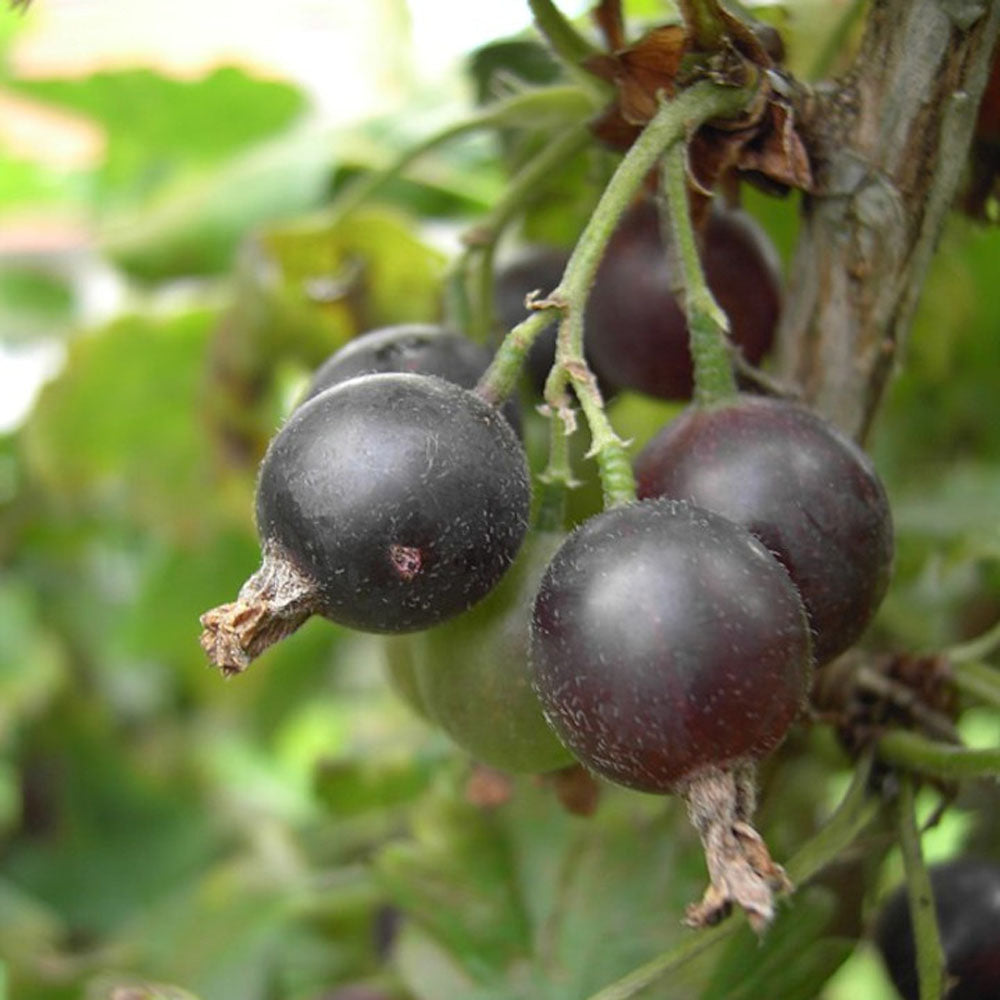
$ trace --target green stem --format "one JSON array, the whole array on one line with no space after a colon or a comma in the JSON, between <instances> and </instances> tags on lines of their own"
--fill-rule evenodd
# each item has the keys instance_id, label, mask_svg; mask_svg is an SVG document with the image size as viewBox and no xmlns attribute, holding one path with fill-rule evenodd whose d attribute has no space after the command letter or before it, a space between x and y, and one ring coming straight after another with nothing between
<instances>
[{"instance_id":1,"label":"green stem","mask_svg":"<svg viewBox=\"0 0 1000 1000\"><path fill-rule=\"evenodd\" d=\"M787 874L797 884L801 884L811 878L840 856L875 818L881 807L880 799L870 793L870 778L872 767L872 758L867 754L856 763L850 784L842 799L825 824L804 844L796 852L786 865Z\"/></svg>"},{"instance_id":2,"label":"green stem","mask_svg":"<svg viewBox=\"0 0 1000 1000\"><path fill-rule=\"evenodd\" d=\"M937 742L911 732L900 730L887 733L878 740L877 753L884 762L896 765L909 771L947 780L986 777L1000 775L1000 749L967 749Z\"/></svg>"},{"instance_id":3,"label":"green stem","mask_svg":"<svg viewBox=\"0 0 1000 1000\"><path fill-rule=\"evenodd\" d=\"M566 513L566 488L561 484L553 482L541 481L536 491L537 507L533 522L533 529L539 532L558 532L564 530Z\"/></svg>"},{"instance_id":4,"label":"green stem","mask_svg":"<svg viewBox=\"0 0 1000 1000\"><path fill-rule=\"evenodd\" d=\"M573 26L557 7L549 0L527 0L539 32L545 37L555 54L569 67L578 68L589 57L595 55L597 51Z\"/></svg>"},{"instance_id":5,"label":"green stem","mask_svg":"<svg viewBox=\"0 0 1000 1000\"><path fill-rule=\"evenodd\" d=\"M602 487L603 507L607 509L634 501L637 495L635 480L630 459L625 444L617 435L607 417L600 391L594 374L585 366L574 366L570 371L573 386L591 432L592 442L588 456L596 459Z\"/></svg>"},{"instance_id":6,"label":"green stem","mask_svg":"<svg viewBox=\"0 0 1000 1000\"><path fill-rule=\"evenodd\" d=\"M701 82L684 91L674 100L663 105L618 165L572 253L558 287L550 296L545 309L538 311L509 333L476 390L487 400L495 403L503 400L514 390L523 361L534 340L559 312L574 318L574 337L569 346L569 360L583 360L583 314L587 297L606 245L620 218L665 147L683 138L688 131L710 118L736 114L752 96L747 91ZM557 388L562 390L569 376L561 379Z\"/></svg>"},{"instance_id":7,"label":"green stem","mask_svg":"<svg viewBox=\"0 0 1000 1000\"><path fill-rule=\"evenodd\" d=\"M986 664L975 662L952 663L951 670L952 681L957 689L980 701L1000 709L1000 672Z\"/></svg>"},{"instance_id":8,"label":"green stem","mask_svg":"<svg viewBox=\"0 0 1000 1000\"><path fill-rule=\"evenodd\" d=\"M493 286L494 260L497 243L506 227L538 194L540 188L560 168L587 145L591 139L589 128L583 124L575 124L552 139L515 175L491 210L466 236L468 247L458 265L460 270L467 270L475 258L475 283L470 334L472 338L482 341L492 332L494 304Z\"/></svg>"},{"instance_id":9,"label":"green stem","mask_svg":"<svg viewBox=\"0 0 1000 1000\"><path fill-rule=\"evenodd\" d=\"M579 485L573 476L569 454L569 434L565 432L558 417L554 417L550 422L550 443L547 467L539 477L540 487L538 523L539 527L543 516L550 522L555 522L558 517L558 523L552 523L551 530L560 530L564 527L567 491Z\"/></svg>"},{"instance_id":10,"label":"green stem","mask_svg":"<svg viewBox=\"0 0 1000 1000\"><path fill-rule=\"evenodd\" d=\"M526 356L535 340L555 319L558 311L554 305L532 311L529 316L506 335L488 368L481 378L475 390L482 398L493 405L498 406L514 391Z\"/></svg>"},{"instance_id":11,"label":"green stem","mask_svg":"<svg viewBox=\"0 0 1000 1000\"><path fill-rule=\"evenodd\" d=\"M663 103L618 166L577 243L559 287L563 299L570 303L586 298L608 241L623 213L666 148L686 138L687 134L709 119L734 115L744 108L752 96L750 91L702 81L682 92L673 100ZM578 325L573 343L574 349L582 348L582 315L577 315Z\"/></svg>"},{"instance_id":12,"label":"green stem","mask_svg":"<svg viewBox=\"0 0 1000 1000\"><path fill-rule=\"evenodd\" d=\"M1000 622L999 621L985 632L971 640L951 647L943 652L953 664L968 661L981 660L993 653L1000 645Z\"/></svg>"},{"instance_id":13,"label":"green stem","mask_svg":"<svg viewBox=\"0 0 1000 1000\"><path fill-rule=\"evenodd\" d=\"M683 299L689 331L690 347L694 370L694 397L696 404L703 407L733 399L738 391L732 367L732 354L728 338L729 324L727 317L712 295L705 277L690 216L687 186L686 144L678 142L670 147L663 158L661 186L666 197L683 286Z\"/></svg>"},{"instance_id":14,"label":"green stem","mask_svg":"<svg viewBox=\"0 0 1000 1000\"><path fill-rule=\"evenodd\" d=\"M713 52L722 48L727 33L725 21L715 0L678 0L678 6L695 50L703 52Z\"/></svg>"},{"instance_id":15,"label":"green stem","mask_svg":"<svg viewBox=\"0 0 1000 1000\"><path fill-rule=\"evenodd\" d=\"M553 119L574 121L593 112L594 104L577 86L555 86L527 90L491 104L488 108L466 119L452 124L404 150L383 169L366 174L344 188L329 206L329 212L336 219L342 218L358 207L389 182L398 177L417 159L436 148L464 135L480 130L518 125L543 129L552 127Z\"/></svg>"},{"instance_id":16,"label":"green stem","mask_svg":"<svg viewBox=\"0 0 1000 1000\"><path fill-rule=\"evenodd\" d=\"M753 96L750 91L702 81L689 88L670 101L663 103L617 167L573 251L560 282L539 311L508 334L476 390L491 403L501 401L513 391L521 366L534 340L549 322L548 313L558 311L562 318L557 342L556 363L546 383L545 397L554 414L564 409L567 384L572 383L590 426L593 443L592 451L600 470L606 502L610 505L626 502L635 497L635 486L624 445L607 420L600 394L583 354L583 320L587 298L606 246L620 218L667 146L680 142L705 120L737 114Z\"/></svg>"},{"instance_id":17,"label":"green stem","mask_svg":"<svg viewBox=\"0 0 1000 1000\"><path fill-rule=\"evenodd\" d=\"M900 846L903 857L908 897L913 929L919 987L919 1000L938 1000L942 996L945 970L931 884L923 859L915 811L913 780L905 774L901 779L897 808L897 820Z\"/></svg>"},{"instance_id":18,"label":"green stem","mask_svg":"<svg viewBox=\"0 0 1000 1000\"><path fill-rule=\"evenodd\" d=\"M868 792L870 761L862 761L857 765L851 783L844 797L824 826L796 852L785 867L789 875L798 885L816 874L848 848L879 811L879 801ZM658 980L737 932L743 921L730 919L714 927L700 931L592 996L589 1000L629 1000Z\"/></svg>"}]
</instances>

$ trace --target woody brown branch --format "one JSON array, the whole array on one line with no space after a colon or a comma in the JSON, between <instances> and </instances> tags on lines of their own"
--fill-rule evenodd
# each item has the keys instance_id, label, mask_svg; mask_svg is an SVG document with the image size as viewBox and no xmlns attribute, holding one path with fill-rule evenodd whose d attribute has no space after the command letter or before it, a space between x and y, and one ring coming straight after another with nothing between
<instances>
[{"instance_id":1,"label":"woody brown branch","mask_svg":"<svg viewBox=\"0 0 1000 1000\"><path fill-rule=\"evenodd\" d=\"M931 257L962 178L978 106L986 82L990 58L1000 27L1000 0L979 3L950 0L873 0L864 35L850 74L835 85L818 89L803 128L816 175L816 193L805 198L802 227L790 274L788 298L779 333L779 377L801 386L804 398L849 435L864 440L905 342Z\"/></svg>"}]
</instances>

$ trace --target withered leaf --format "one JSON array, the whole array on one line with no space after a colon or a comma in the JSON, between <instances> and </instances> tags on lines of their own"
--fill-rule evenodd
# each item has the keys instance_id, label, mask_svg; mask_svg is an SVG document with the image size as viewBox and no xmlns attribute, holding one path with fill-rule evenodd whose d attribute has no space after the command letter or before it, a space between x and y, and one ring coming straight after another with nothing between
<instances>
[{"instance_id":1,"label":"withered leaf","mask_svg":"<svg viewBox=\"0 0 1000 1000\"><path fill-rule=\"evenodd\" d=\"M791 107L781 93L774 90L769 70L774 62L754 30L711 0L705 0L709 7L706 34L721 24L734 78L749 73L760 76L760 88L753 103L738 120L702 127L691 141L689 153L689 177L694 214L700 214L711 194L725 177L735 171L784 191L788 186L810 190L814 182L806 149L796 130ZM683 59L692 51L692 36L683 24L671 24L654 28L634 44L592 57L584 64L587 70L617 87L617 99L590 124L595 136L614 149L628 149L656 112L662 95L673 96ZM620 42L623 31L621 5L617 0L602 0L593 15L609 44ZM685 21L697 25L697 14L706 12L702 5L686 4Z\"/></svg>"},{"instance_id":2,"label":"withered leaf","mask_svg":"<svg viewBox=\"0 0 1000 1000\"><path fill-rule=\"evenodd\" d=\"M738 162L738 168L743 171L752 171L780 184L809 191L812 187L813 179L806 149L795 128L792 110L779 99L772 99L768 106L768 116L757 131L755 138L744 147Z\"/></svg>"},{"instance_id":3,"label":"withered leaf","mask_svg":"<svg viewBox=\"0 0 1000 1000\"><path fill-rule=\"evenodd\" d=\"M602 79L615 84L618 90L618 98L597 120L592 127L596 136L614 148L628 148L639 132L639 128L650 120L656 112L660 93L673 95L674 82L686 49L686 34L681 25L666 25L653 29L633 45L610 54L601 54L590 58L584 65L587 70Z\"/></svg>"}]
</instances>

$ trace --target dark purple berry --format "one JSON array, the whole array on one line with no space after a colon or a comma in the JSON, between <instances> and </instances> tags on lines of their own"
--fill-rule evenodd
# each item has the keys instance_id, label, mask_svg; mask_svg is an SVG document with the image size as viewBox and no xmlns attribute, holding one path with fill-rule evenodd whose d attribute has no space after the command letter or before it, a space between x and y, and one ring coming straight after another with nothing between
<instances>
[{"instance_id":1,"label":"dark purple berry","mask_svg":"<svg viewBox=\"0 0 1000 1000\"><path fill-rule=\"evenodd\" d=\"M257 491L257 522L265 563L241 590L238 601L204 614L202 642L212 659L227 672L241 671L253 657L316 613L359 630L397 632L426 628L468 609L490 591L512 562L526 533L530 483L523 449L504 417L475 394L436 377L406 374L379 374L358 377L325 391L296 410L272 442L262 464Z\"/></svg>"},{"instance_id":2,"label":"dark purple berry","mask_svg":"<svg viewBox=\"0 0 1000 1000\"><path fill-rule=\"evenodd\" d=\"M646 200L626 213L609 242L594 283L586 312L586 351L591 365L613 384L662 398L690 399L694 380L686 318L674 295L669 259L664 247L656 205ZM730 320L732 341L739 346L746 360L756 365L771 346L780 310L780 281L774 252L761 229L744 213L717 210L709 216L703 238L702 262L708 286Z\"/></svg>"},{"instance_id":3,"label":"dark purple berry","mask_svg":"<svg viewBox=\"0 0 1000 1000\"><path fill-rule=\"evenodd\" d=\"M303 396L303 403L329 388L360 375L391 372L434 375L467 389L473 389L492 360L492 352L486 347L439 326L427 324L404 324L371 331L354 338L328 358L315 372ZM502 409L513 427L520 431L520 418L517 403L511 399Z\"/></svg>"},{"instance_id":4,"label":"dark purple berry","mask_svg":"<svg viewBox=\"0 0 1000 1000\"><path fill-rule=\"evenodd\" d=\"M852 442L806 408L783 401L743 395L732 402L709 408L689 408L648 443L635 461L639 496L683 499L717 512L751 531L780 559L799 590L811 622L815 660L820 666L855 643L873 616L888 586L893 553L892 521L886 493L868 457Z\"/></svg>"},{"instance_id":5,"label":"dark purple berry","mask_svg":"<svg viewBox=\"0 0 1000 1000\"><path fill-rule=\"evenodd\" d=\"M657 500L613 508L583 523L558 550L543 579L534 608L531 653L536 688L550 723L580 762L611 780L644 791L669 793L708 770L734 767L763 757L780 743L805 701L811 680L810 634L801 601L785 570L755 537L726 519L682 501Z\"/></svg>"},{"instance_id":6,"label":"dark purple berry","mask_svg":"<svg viewBox=\"0 0 1000 1000\"><path fill-rule=\"evenodd\" d=\"M530 489L522 447L495 410L472 393L439 379L414 375L370 375L344 382L297 410L272 443L262 464L257 493L257 523L262 540L286 553L319 587L321 614L358 629L393 632L425 628L469 608L493 588L516 554L526 531Z\"/></svg>"},{"instance_id":7,"label":"dark purple berry","mask_svg":"<svg viewBox=\"0 0 1000 1000\"><path fill-rule=\"evenodd\" d=\"M932 867L929 872L942 947L948 974L956 982L943 996L950 1000L996 1000L1000 995L1000 864L987 860L964 859ZM875 939L894 985L905 1000L918 1000L919 990L912 922L906 888L902 886L890 896L881 913L875 929Z\"/></svg>"}]
</instances>

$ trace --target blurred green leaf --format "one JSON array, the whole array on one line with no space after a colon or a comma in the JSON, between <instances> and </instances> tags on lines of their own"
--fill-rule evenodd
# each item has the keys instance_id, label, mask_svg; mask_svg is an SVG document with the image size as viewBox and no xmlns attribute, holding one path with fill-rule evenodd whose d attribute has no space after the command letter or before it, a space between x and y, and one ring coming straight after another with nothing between
<instances>
[{"instance_id":1,"label":"blurred green leaf","mask_svg":"<svg viewBox=\"0 0 1000 1000\"><path fill-rule=\"evenodd\" d=\"M954 215L949 221L920 298L920 304L906 348L905 363L890 388L883 414L875 430L872 445L877 465L894 489L890 493L895 502L910 487L919 496L929 484L942 483L951 476L950 465L956 461L1000 462L1000 395L996 390L996 372L1000 367L1000 299L995 295L996 263L1000 256L1000 227L977 226Z\"/></svg>"},{"instance_id":2,"label":"blurred green leaf","mask_svg":"<svg viewBox=\"0 0 1000 1000\"><path fill-rule=\"evenodd\" d=\"M101 71L83 77L55 79L20 79L7 82L12 90L89 117L104 127L108 146L100 173L104 195L115 200L130 200L147 193L191 165L218 162L286 127L305 110L304 96L291 84L254 78L237 67L221 67L196 80L175 79L147 68Z\"/></svg>"},{"instance_id":3,"label":"blurred green leaf","mask_svg":"<svg viewBox=\"0 0 1000 1000\"><path fill-rule=\"evenodd\" d=\"M247 463L256 465L277 423L295 402L293 396L276 397L289 365L303 376L352 337L367 330L396 323L439 320L443 256L418 237L411 224L393 212L371 209L355 211L347 221L335 222L322 215L262 228L246 239L239 253L231 305L221 319L211 350L210 371L213 380L207 401L214 430L228 451Z\"/></svg>"},{"instance_id":4,"label":"blurred green leaf","mask_svg":"<svg viewBox=\"0 0 1000 1000\"><path fill-rule=\"evenodd\" d=\"M17 209L27 205L34 207L46 207L63 204L84 205L92 195L92 185L89 171L62 171L6 152L0 147L0 210Z\"/></svg>"},{"instance_id":5,"label":"blurred green leaf","mask_svg":"<svg viewBox=\"0 0 1000 1000\"><path fill-rule=\"evenodd\" d=\"M853 949L854 942L845 940L836 941L824 936L836 915L837 901L830 889L822 886L801 887L779 910L777 917L761 940L747 925L731 940L717 962L709 987L701 994L701 1000L755 1000L760 997L780 997L784 1000L814 1000L821 985L837 970Z\"/></svg>"},{"instance_id":6,"label":"blurred green leaf","mask_svg":"<svg viewBox=\"0 0 1000 1000\"><path fill-rule=\"evenodd\" d=\"M437 762L434 758L393 760L384 754L375 759L362 758L330 759L323 761L316 773L315 791L324 806L340 818L374 810L389 809L414 800L429 787Z\"/></svg>"},{"instance_id":7,"label":"blurred green leaf","mask_svg":"<svg viewBox=\"0 0 1000 1000\"><path fill-rule=\"evenodd\" d=\"M183 671L207 673L205 656L197 642L199 614L234 595L241 581L255 568L259 558L258 544L248 533L220 532L194 546L161 547L143 566L138 584L131 597L129 611L116 630L119 647L125 654L145 660L156 659L178 674Z\"/></svg>"},{"instance_id":8,"label":"blurred green leaf","mask_svg":"<svg viewBox=\"0 0 1000 1000\"><path fill-rule=\"evenodd\" d=\"M24 266L8 265L0 274L0 339L11 341L27 340L40 336L58 335L65 332L72 322L75 305L73 290L65 279L45 270Z\"/></svg>"},{"instance_id":9,"label":"blurred green leaf","mask_svg":"<svg viewBox=\"0 0 1000 1000\"><path fill-rule=\"evenodd\" d=\"M269 325L264 336L273 344L287 344L298 338L302 355L307 356L321 346L324 353L342 344L347 335L394 323L431 321L439 317L444 257L426 244L404 218L386 210L368 209L353 213L348 221L328 223L322 215L296 223L271 227L260 231L246 256L244 295L252 282L262 299L258 321Z\"/></svg>"},{"instance_id":10,"label":"blurred green leaf","mask_svg":"<svg viewBox=\"0 0 1000 1000\"><path fill-rule=\"evenodd\" d=\"M0 650L0 745L9 742L20 727L45 708L65 680L65 657L57 639L42 624L36 598L23 581L11 575L0 572Z\"/></svg>"},{"instance_id":11,"label":"blurred green leaf","mask_svg":"<svg viewBox=\"0 0 1000 1000\"><path fill-rule=\"evenodd\" d=\"M609 790L598 815L584 822L566 814L549 789L518 781L514 799L494 811L482 811L453 798L438 797L424 803L414 842L392 845L378 857L377 870L392 897L458 966L441 980L476 980L479 990L440 994L438 999L518 997L574 1000L591 994L684 934L678 917L686 903L700 895L704 873L700 850L679 809L665 814L657 799ZM685 979L668 996L690 998L692 987ZM409 983L422 998L419 978Z\"/></svg>"},{"instance_id":12,"label":"blurred green leaf","mask_svg":"<svg viewBox=\"0 0 1000 1000\"><path fill-rule=\"evenodd\" d=\"M102 249L124 270L143 281L158 281L178 276L221 273L233 265L236 246L254 226L307 211L320 203L326 189L332 155L331 137L311 132L295 132L232 157L215 168L192 171L160 187L146 203L114 213L107 220L100 240Z\"/></svg>"},{"instance_id":13,"label":"blurred green leaf","mask_svg":"<svg viewBox=\"0 0 1000 1000\"><path fill-rule=\"evenodd\" d=\"M482 104L510 92L516 80L524 84L544 85L555 82L561 74L561 68L547 47L532 38L514 38L495 41L476 50L469 57L467 70L475 85L476 102Z\"/></svg>"},{"instance_id":14,"label":"blurred green leaf","mask_svg":"<svg viewBox=\"0 0 1000 1000\"><path fill-rule=\"evenodd\" d=\"M35 734L29 756L36 789L35 819L6 851L5 872L13 884L58 911L75 932L89 939L113 930L200 867L218 847L209 816L199 804L192 784L155 773L154 769L124 753L115 733L95 711L87 716L63 711Z\"/></svg>"},{"instance_id":15,"label":"blurred green leaf","mask_svg":"<svg viewBox=\"0 0 1000 1000\"><path fill-rule=\"evenodd\" d=\"M25 434L30 467L47 488L69 505L108 504L115 508L127 507L142 520L168 532L199 524L207 514L202 498L209 495L211 453L201 421L204 350L214 314L204 309L161 320L148 315L127 317L73 342L64 372L44 389Z\"/></svg>"}]
</instances>

